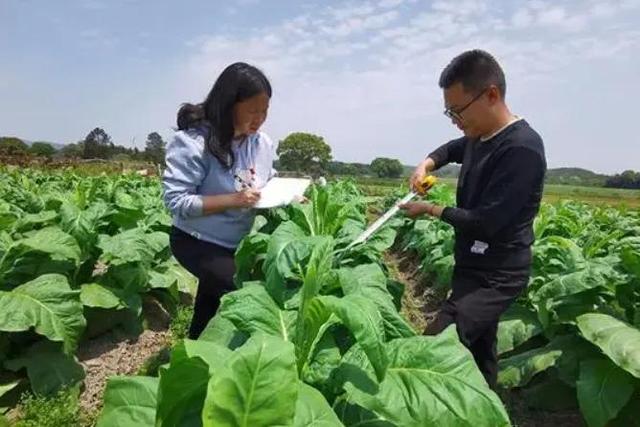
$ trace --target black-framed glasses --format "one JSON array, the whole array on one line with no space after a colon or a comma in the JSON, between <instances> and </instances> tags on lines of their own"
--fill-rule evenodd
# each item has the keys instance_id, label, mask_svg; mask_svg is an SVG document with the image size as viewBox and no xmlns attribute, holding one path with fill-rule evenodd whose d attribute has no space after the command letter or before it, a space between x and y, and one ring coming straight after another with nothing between
<instances>
[{"instance_id":1,"label":"black-framed glasses","mask_svg":"<svg viewBox=\"0 0 640 427\"><path fill-rule=\"evenodd\" d=\"M470 106L482 96L489 88L485 88L469 102L461 108L457 110L454 110L450 108L445 109L443 113L446 116L451 119L459 121L463 121L461 114Z\"/></svg>"}]
</instances>

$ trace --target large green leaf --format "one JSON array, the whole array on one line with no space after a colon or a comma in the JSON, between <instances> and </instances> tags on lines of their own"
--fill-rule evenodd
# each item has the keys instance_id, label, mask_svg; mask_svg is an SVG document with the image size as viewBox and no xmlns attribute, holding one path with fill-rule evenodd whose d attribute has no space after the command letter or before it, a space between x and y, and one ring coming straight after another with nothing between
<instances>
[{"instance_id":1,"label":"large green leaf","mask_svg":"<svg viewBox=\"0 0 640 427\"><path fill-rule=\"evenodd\" d=\"M332 188L327 187L323 188L313 187L310 190L310 198L311 202L307 204L298 204L290 206L291 217L293 221L311 235L317 235L336 236L347 219L351 218L354 219L364 220L360 208L361 200L349 196L338 187Z\"/></svg>"},{"instance_id":2,"label":"large green leaf","mask_svg":"<svg viewBox=\"0 0 640 427\"><path fill-rule=\"evenodd\" d=\"M593 359L582 362L580 366L580 378L577 383L577 393L581 411L590 427L605 427L610 420L615 418L621 409L626 405L634 391L634 379L630 374L623 370L607 359Z\"/></svg>"},{"instance_id":3,"label":"large green leaf","mask_svg":"<svg viewBox=\"0 0 640 427\"><path fill-rule=\"evenodd\" d=\"M20 384L21 380L15 380L8 383L0 385L0 398L1 398L12 390L17 386Z\"/></svg>"},{"instance_id":4,"label":"large green leaf","mask_svg":"<svg viewBox=\"0 0 640 427\"><path fill-rule=\"evenodd\" d=\"M531 298L534 303L543 303L555 299L583 292L596 287L602 287L606 289L609 285L608 277L615 274L609 265L589 263L588 268L578 271L562 275L541 287L538 291L533 294Z\"/></svg>"},{"instance_id":5,"label":"large green leaf","mask_svg":"<svg viewBox=\"0 0 640 427\"><path fill-rule=\"evenodd\" d=\"M542 332L542 326L538 320L536 314L518 304L513 304L501 318L498 329L497 340L497 351L499 355L513 350L533 337Z\"/></svg>"},{"instance_id":6,"label":"large green leaf","mask_svg":"<svg viewBox=\"0 0 640 427\"><path fill-rule=\"evenodd\" d=\"M314 298L319 294L322 287L326 283L331 270L332 260L333 238L321 238L313 249L311 256L304 274L301 295L301 300L298 311L296 335L295 339L298 368L301 374L310 361L311 354L324 333L333 323L329 318L329 313L324 307L314 302Z\"/></svg>"},{"instance_id":7,"label":"large green leaf","mask_svg":"<svg viewBox=\"0 0 640 427\"><path fill-rule=\"evenodd\" d=\"M82 209L74 203L65 202L61 205L60 212L60 225L63 230L73 236L79 243L85 254L93 250L97 241L100 229L105 223L103 217L108 213L108 204L101 202L97 202L92 204L85 209Z\"/></svg>"},{"instance_id":8,"label":"large green leaf","mask_svg":"<svg viewBox=\"0 0 640 427\"><path fill-rule=\"evenodd\" d=\"M304 381L322 390L327 387L334 370L340 365L342 358L341 353L335 338L333 329L334 321L324 323L315 336L320 337L311 343L312 353L307 355L307 359L303 360L302 373ZM306 357L299 353L301 358Z\"/></svg>"},{"instance_id":9,"label":"large green leaf","mask_svg":"<svg viewBox=\"0 0 640 427\"><path fill-rule=\"evenodd\" d=\"M222 427L226 426L249 427L290 425L294 418L298 391L293 344L273 336L263 335L255 335L243 346L236 350L227 362L225 369L221 369L209 382L203 413L203 427Z\"/></svg>"},{"instance_id":10,"label":"large green leaf","mask_svg":"<svg viewBox=\"0 0 640 427\"><path fill-rule=\"evenodd\" d=\"M0 230L10 230L19 218L21 213L24 214L17 207L5 202L2 200L0 200Z\"/></svg>"},{"instance_id":11,"label":"large green leaf","mask_svg":"<svg viewBox=\"0 0 640 427\"><path fill-rule=\"evenodd\" d=\"M104 396L104 406L97 423L97 427L155 427L157 393L159 382L159 378L136 376L128 377L111 377L108 381Z\"/></svg>"},{"instance_id":12,"label":"large green leaf","mask_svg":"<svg viewBox=\"0 0 640 427\"><path fill-rule=\"evenodd\" d=\"M637 378L640 378L640 330L629 325L609 315L597 313L591 313L580 316L577 320L578 326L583 336L596 345L617 365Z\"/></svg>"},{"instance_id":13,"label":"large green leaf","mask_svg":"<svg viewBox=\"0 0 640 427\"><path fill-rule=\"evenodd\" d=\"M499 361L499 371L498 380L499 384L506 388L519 387L526 385L535 375L546 370L555 365L563 353L562 347L558 346L556 342L552 342L545 346L524 352Z\"/></svg>"},{"instance_id":14,"label":"large green leaf","mask_svg":"<svg viewBox=\"0 0 640 427\"><path fill-rule=\"evenodd\" d=\"M33 327L37 333L45 336L51 340L63 342L65 351L70 352L74 350L81 335L86 325L80 300L80 291L71 289L67 280L64 276L56 274L48 274L21 285L8 292L0 291L0 330L10 332L25 331Z\"/></svg>"},{"instance_id":15,"label":"large green leaf","mask_svg":"<svg viewBox=\"0 0 640 427\"><path fill-rule=\"evenodd\" d=\"M18 221L12 226L15 231L23 232L38 228L41 228L45 226L52 226L58 217L58 215L55 211L47 210L32 214L26 214L18 219Z\"/></svg>"},{"instance_id":16,"label":"large green leaf","mask_svg":"<svg viewBox=\"0 0 640 427\"><path fill-rule=\"evenodd\" d=\"M560 236L548 236L537 241L533 252L534 256L533 267L534 274L547 277L557 274L565 274L571 272L582 270L585 265L585 260L581 248L573 241L567 238Z\"/></svg>"},{"instance_id":17,"label":"large green leaf","mask_svg":"<svg viewBox=\"0 0 640 427\"><path fill-rule=\"evenodd\" d=\"M334 409L340 421L346 426L380 427L397 427L397 425L388 421L381 416L358 405L349 403L345 398L339 398L334 405Z\"/></svg>"},{"instance_id":18,"label":"large green leaf","mask_svg":"<svg viewBox=\"0 0 640 427\"><path fill-rule=\"evenodd\" d=\"M627 271L634 275L638 278L640 278L640 238L637 237L633 238L624 239L621 243L621 254L622 264Z\"/></svg>"},{"instance_id":19,"label":"large green leaf","mask_svg":"<svg viewBox=\"0 0 640 427\"><path fill-rule=\"evenodd\" d=\"M453 325L437 336L433 337L422 336L393 340L387 346L389 365L386 376L375 393L361 389L353 383L347 386L350 403L358 405L374 413L383 420L388 420L395 425L410 426L506 426L510 425L508 416L499 398L487 385L468 350L460 343Z\"/></svg>"},{"instance_id":20,"label":"large green leaf","mask_svg":"<svg viewBox=\"0 0 640 427\"><path fill-rule=\"evenodd\" d=\"M133 196L128 194L124 188L117 188L120 183L115 183L115 187L113 192L114 202L112 205L113 209L108 217L109 222L117 226L122 229L132 229L136 227L139 221L143 221L146 217L148 213L144 209Z\"/></svg>"},{"instance_id":21,"label":"large green leaf","mask_svg":"<svg viewBox=\"0 0 640 427\"><path fill-rule=\"evenodd\" d=\"M616 418L610 422L610 427L640 427L640 390L636 390L636 391L629 400L625 407L622 408Z\"/></svg>"},{"instance_id":22,"label":"large green leaf","mask_svg":"<svg viewBox=\"0 0 640 427\"><path fill-rule=\"evenodd\" d=\"M353 268L343 268L338 271L338 275L341 287L346 295L361 295L371 300L377 307L383 319L386 340L415 336L415 332L411 326L406 322L398 312L395 306L392 295L388 292L387 283L387 278L378 264L366 264Z\"/></svg>"},{"instance_id":23,"label":"large green leaf","mask_svg":"<svg viewBox=\"0 0 640 427\"><path fill-rule=\"evenodd\" d=\"M166 427L173 426L199 426L202 422L202 411L207 391L207 386L210 376L225 363L232 353L229 349L210 342L185 340L174 348L169 366L161 369L157 400L158 400L156 420L158 426Z\"/></svg>"},{"instance_id":24,"label":"large green leaf","mask_svg":"<svg viewBox=\"0 0 640 427\"><path fill-rule=\"evenodd\" d=\"M326 332L337 322L337 318L331 315L330 311L319 299L315 298L305 304L304 317L302 317L302 311L299 311L296 327L297 334L295 346L298 371L301 377L305 376L309 365L312 361L312 357L316 348L319 344Z\"/></svg>"},{"instance_id":25,"label":"large green leaf","mask_svg":"<svg viewBox=\"0 0 640 427\"><path fill-rule=\"evenodd\" d=\"M385 340L385 331L383 319L374 301L362 295L354 294L339 298L332 296L320 296L315 298L338 318L349 330L354 336L368 357L376 373L378 380L383 380L388 362L384 344Z\"/></svg>"},{"instance_id":26,"label":"large green leaf","mask_svg":"<svg viewBox=\"0 0 640 427\"><path fill-rule=\"evenodd\" d=\"M241 241L235 253L236 273L234 279L236 286L241 287L243 282L255 279L260 267L266 256L268 245L271 237L264 233L255 233L247 236Z\"/></svg>"},{"instance_id":27,"label":"large green leaf","mask_svg":"<svg viewBox=\"0 0 640 427\"><path fill-rule=\"evenodd\" d=\"M50 273L72 273L79 264L81 256L80 249L74 238L56 227L50 227L35 232L28 237L12 242L0 258L0 289L9 289L19 284L32 279L40 275Z\"/></svg>"},{"instance_id":28,"label":"large green leaf","mask_svg":"<svg viewBox=\"0 0 640 427\"><path fill-rule=\"evenodd\" d=\"M169 236L165 233L159 232L147 233L141 228L134 228L112 236L104 235L100 235L97 246L102 250L101 261L110 264L118 264L138 262L149 264L154 260L156 255L168 248L169 244Z\"/></svg>"},{"instance_id":29,"label":"large green leaf","mask_svg":"<svg viewBox=\"0 0 640 427\"><path fill-rule=\"evenodd\" d=\"M241 331L229 320L225 318L218 312L209 322L204 330L199 337L198 340L211 342L230 349L234 349L244 344L249 337L249 335Z\"/></svg>"},{"instance_id":30,"label":"large green leaf","mask_svg":"<svg viewBox=\"0 0 640 427\"><path fill-rule=\"evenodd\" d=\"M589 343L574 335L561 335L555 337L546 345L499 360L499 369L498 382L506 388L526 386L534 376L552 367L557 367L561 378L572 386L577 376L578 366L581 357L593 357L592 347Z\"/></svg>"},{"instance_id":31,"label":"large green leaf","mask_svg":"<svg viewBox=\"0 0 640 427\"><path fill-rule=\"evenodd\" d=\"M302 280L302 263L310 256L313 245L313 239L308 238L302 229L292 222L289 221L282 224L274 231L268 245L267 253L263 267L266 280L266 287L272 297L280 305L284 305L286 290L286 283L287 279L295 279Z\"/></svg>"},{"instance_id":32,"label":"large green leaf","mask_svg":"<svg viewBox=\"0 0 640 427\"><path fill-rule=\"evenodd\" d=\"M338 418L321 393L312 387L299 381L298 399L296 404L295 415L293 422L293 427L342 427L343 425Z\"/></svg>"},{"instance_id":33,"label":"large green leaf","mask_svg":"<svg viewBox=\"0 0 640 427\"><path fill-rule=\"evenodd\" d=\"M393 244L397 236L397 232L393 228L386 226L379 230L375 233L367 240L365 244L377 252L381 253L389 249Z\"/></svg>"},{"instance_id":34,"label":"large green leaf","mask_svg":"<svg viewBox=\"0 0 640 427\"><path fill-rule=\"evenodd\" d=\"M15 246L23 253L30 250L37 251L49 254L55 259L60 260L72 260L76 262L80 262L80 250L77 243L73 237L56 227L50 227L38 231L26 238L16 242Z\"/></svg>"},{"instance_id":35,"label":"large green leaf","mask_svg":"<svg viewBox=\"0 0 640 427\"><path fill-rule=\"evenodd\" d=\"M31 384L32 389L36 394L51 396L64 387L74 385L83 380L85 376L84 369L77 361L74 356L63 353L60 345L56 343L45 341L41 341L29 348L24 354L17 358L5 362L5 367L13 371L17 371L25 367Z\"/></svg>"},{"instance_id":36,"label":"large green leaf","mask_svg":"<svg viewBox=\"0 0 640 427\"><path fill-rule=\"evenodd\" d=\"M186 294L189 294L195 297L197 289L198 281L197 277L194 276L182 266L173 258L163 264L162 264L154 270L162 274L167 278L176 282L179 291Z\"/></svg>"},{"instance_id":37,"label":"large green leaf","mask_svg":"<svg viewBox=\"0 0 640 427\"><path fill-rule=\"evenodd\" d=\"M260 331L270 335L278 336L286 341L291 341L293 337L295 321L297 312L288 310L281 310L262 285L250 285L229 293L223 296L218 313L222 317L232 322L238 330L250 335Z\"/></svg>"},{"instance_id":38,"label":"large green leaf","mask_svg":"<svg viewBox=\"0 0 640 427\"><path fill-rule=\"evenodd\" d=\"M117 288L113 288L97 283L89 283L81 286L80 291L80 298L83 305L96 308L121 310L119 309L131 309L137 312L142 303L139 294L130 292Z\"/></svg>"},{"instance_id":39,"label":"large green leaf","mask_svg":"<svg viewBox=\"0 0 640 427\"><path fill-rule=\"evenodd\" d=\"M93 278L98 282L112 288L119 288L125 290L129 293L143 293L150 290L151 275L151 271L145 263L139 262L124 263L112 264L108 266L107 271L103 274Z\"/></svg>"}]
</instances>

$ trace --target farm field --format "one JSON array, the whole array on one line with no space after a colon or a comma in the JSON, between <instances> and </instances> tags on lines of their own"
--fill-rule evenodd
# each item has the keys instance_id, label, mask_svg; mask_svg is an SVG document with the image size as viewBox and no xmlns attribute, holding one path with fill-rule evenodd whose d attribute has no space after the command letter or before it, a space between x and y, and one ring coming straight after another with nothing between
<instances>
[{"instance_id":1,"label":"farm field","mask_svg":"<svg viewBox=\"0 0 640 427\"><path fill-rule=\"evenodd\" d=\"M623 189L588 186L560 185L559 184L546 184L543 200L548 203L553 203L565 200L573 200L595 205L606 205L615 207L636 209L640 208L640 190L630 189ZM389 191L398 188L405 188L407 179L375 178L356 178L356 181L363 192L368 195L378 197L386 195ZM440 182L449 186L453 192L455 190L457 180L454 178L439 178Z\"/></svg>"},{"instance_id":2,"label":"farm field","mask_svg":"<svg viewBox=\"0 0 640 427\"><path fill-rule=\"evenodd\" d=\"M631 201L628 208L606 206L604 189L584 193L582 188L550 188L535 226L536 239L532 279L527 291L503 317L499 330L500 392L489 390L468 351L461 345L452 327L436 338L420 336L425 323L446 296L453 265L453 231L447 224L429 219L411 220L398 215L366 243L345 249L360 232L402 194L402 183L338 181L309 191L310 203L263 211L236 252L238 290L226 295L218 313L198 341L183 339L196 281L171 258L167 237L171 221L162 204L159 180L133 174L82 176L72 172L0 169L0 404L6 419L21 425L47 425L34 414L37 408L57 408L55 401L78 406L65 425L142 426L375 425L379 426L482 425L637 426L640 406L640 216ZM446 181L435 187L428 197L442 203L453 204L453 187ZM636 200L626 193L610 192L610 199ZM19 399L25 392L48 398ZM54 411L47 412L53 426Z\"/></svg>"}]
</instances>

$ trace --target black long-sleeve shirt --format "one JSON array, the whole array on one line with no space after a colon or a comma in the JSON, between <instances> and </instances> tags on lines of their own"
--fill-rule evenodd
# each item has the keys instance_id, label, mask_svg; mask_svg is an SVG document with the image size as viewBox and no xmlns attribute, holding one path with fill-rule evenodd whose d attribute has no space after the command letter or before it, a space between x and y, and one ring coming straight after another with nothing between
<instances>
[{"instance_id":1,"label":"black long-sleeve shirt","mask_svg":"<svg viewBox=\"0 0 640 427\"><path fill-rule=\"evenodd\" d=\"M428 156L436 163L436 169L449 163L462 163L457 189L457 207L448 207L443 210L442 220L451 224L455 230L455 258L457 266L486 269L503 268L528 268L531 263L531 246L534 240L533 221L540 207L546 164L543 141L525 120L519 120L509 126L497 135L485 141L465 137L451 141L435 150Z\"/></svg>"}]
</instances>

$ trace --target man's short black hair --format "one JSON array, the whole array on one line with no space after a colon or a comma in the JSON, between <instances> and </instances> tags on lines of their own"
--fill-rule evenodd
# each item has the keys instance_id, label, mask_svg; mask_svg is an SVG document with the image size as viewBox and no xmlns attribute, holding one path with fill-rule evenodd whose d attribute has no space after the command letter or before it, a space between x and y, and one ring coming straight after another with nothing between
<instances>
[{"instance_id":1,"label":"man's short black hair","mask_svg":"<svg viewBox=\"0 0 640 427\"><path fill-rule=\"evenodd\" d=\"M506 93L506 83L504 74L502 69L494 57L486 51L475 49L463 53L454 58L445 68L442 73L439 80L439 85L442 89L446 89L457 83L462 83L464 90L473 94L477 94L491 85L495 85L498 89L503 99Z\"/></svg>"}]
</instances>

